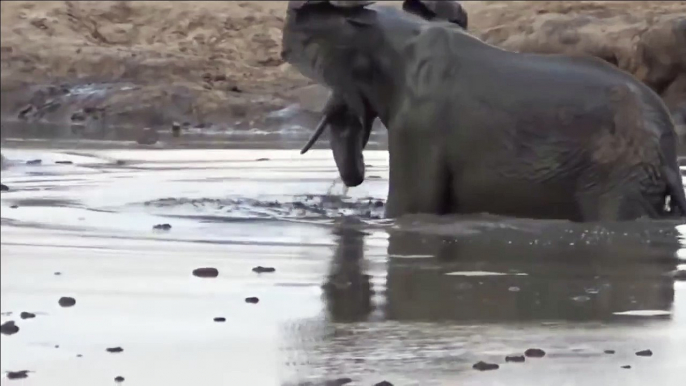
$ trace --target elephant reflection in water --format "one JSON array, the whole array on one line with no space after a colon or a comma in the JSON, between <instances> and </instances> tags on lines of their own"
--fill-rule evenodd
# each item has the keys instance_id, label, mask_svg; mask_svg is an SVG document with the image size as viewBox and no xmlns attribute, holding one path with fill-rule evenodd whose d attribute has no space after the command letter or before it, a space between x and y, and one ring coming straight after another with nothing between
<instances>
[{"instance_id":1,"label":"elephant reflection in water","mask_svg":"<svg viewBox=\"0 0 686 386\"><path fill-rule=\"evenodd\" d=\"M662 238L659 247L639 243L641 237L631 237L632 231L619 230L608 240L581 246L570 246L570 241L559 241L560 245L533 246L527 241L508 243L502 240L512 240L516 237L495 231L461 240L392 230L389 237L386 289L384 293L383 318L388 321L517 322L555 320L580 321L612 321L618 318L614 313L631 310L670 310L674 299L673 279L665 274L677 268L676 252L680 247L677 236L663 230L655 234ZM331 321L338 322L367 320L373 310L371 277L364 270L364 235L348 232L338 237L338 244L331 263L331 274L324 287L324 296ZM546 231L549 240L562 240L567 231L561 227L559 235ZM645 232L634 225L634 231L648 237ZM488 272L500 275L483 275Z\"/></svg>"}]
</instances>

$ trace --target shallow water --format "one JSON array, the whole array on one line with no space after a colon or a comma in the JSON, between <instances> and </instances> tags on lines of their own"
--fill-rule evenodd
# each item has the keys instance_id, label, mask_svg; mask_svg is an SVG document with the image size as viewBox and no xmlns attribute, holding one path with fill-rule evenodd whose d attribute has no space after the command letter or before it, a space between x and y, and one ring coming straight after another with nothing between
<instances>
[{"instance_id":1,"label":"shallow water","mask_svg":"<svg viewBox=\"0 0 686 386\"><path fill-rule=\"evenodd\" d=\"M2 323L13 319L21 331L2 338L1 372L31 370L27 379L2 381L2 385L113 385L115 376L124 376L126 385L317 385L349 377L352 385L373 385L384 380L396 385L624 385L652 383L675 386L686 368L686 285L669 275L686 264L686 227L670 221L643 221L619 224L573 224L562 221L515 220L486 215L454 217L411 216L395 222L381 219L387 187L387 152L367 151L368 179L362 186L346 191L339 182L330 152L315 150L302 157L297 150L220 150L42 149L36 146L1 150L11 165L2 171L2 182L11 188L2 194ZM526 363L506 363L505 355L520 354L531 347L545 350L545 358L527 358ZM204 266L218 268L217 278L196 278L191 271ZM498 370L482 372L471 369L478 360L501 365ZM74 296L77 305L64 309L57 304L61 296ZM251 270L255 266L274 267L276 272L258 274ZM169 231L152 230L154 224L171 224ZM635 356L635 351L652 349L652 357ZM20 319L22 310L37 314L34 319ZM106 347L123 347L122 353L107 353ZM246 297L259 297L257 305L244 302ZM40 165L25 165L30 159L42 159ZM213 322L214 317L226 317L225 323Z\"/></svg>"}]
</instances>

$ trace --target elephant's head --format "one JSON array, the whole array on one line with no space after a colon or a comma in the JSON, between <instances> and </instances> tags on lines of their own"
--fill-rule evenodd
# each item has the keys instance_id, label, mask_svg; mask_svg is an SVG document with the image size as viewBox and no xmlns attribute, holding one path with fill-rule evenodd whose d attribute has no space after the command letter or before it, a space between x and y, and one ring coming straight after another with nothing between
<instances>
[{"instance_id":1,"label":"elephant's head","mask_svg":"<svg viewBox=\"0 0 686 386\"><path fill-rule=\"evenodd\" d=\"M369 139L373 122L378 117L384 118L385 110L392 96L389 88L383 86L396 81L391 70L403 58L390 54L400 52L405 42L413 37L422 25L432 20L449 21L463 28L467 27L467 15L457 1L439 1L405 0L402 9L391 6L375 5L373 1L310 1L289 1L288 13L283 32L283 46L282 57L307 77L331 89L332 93L323 111L323 116L313 134L301 151L302 155L311 148L325 130L329 128L330 144L339 173L345 185L351 187L361 184L364 180L365 167L362 153Z\"/></svg>"}]
</instances>

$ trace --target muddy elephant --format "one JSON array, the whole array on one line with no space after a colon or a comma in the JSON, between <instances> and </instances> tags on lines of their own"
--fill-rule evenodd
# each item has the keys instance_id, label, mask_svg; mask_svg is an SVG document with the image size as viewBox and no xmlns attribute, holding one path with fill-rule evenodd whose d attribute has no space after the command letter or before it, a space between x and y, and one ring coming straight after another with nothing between
<instances>
[{"instance_id":1,"label":"muddy elephant","mask_svg":"<svg viewBox=\"0 0 686 386\"><path fill-rule=\"evenodd\" d=\"M667 109L657 94L634 77L601 60L589 57L516 53L496 48L468 34L462 26L443 17L429 18L407 10L430 2L407 0L404 9L366 2L347 2L346 7L328 2L291 2L283 32L283 58L306 76L333 90L323 118L308 145L314 142L324 128L330 128L332 149L342 180L349 186L359 185L364 179L363 151L373 120L379 118L388 131L390 173L386 217L415 213L488 213L519 217L581 221L615 221L682 216L686 213L686 201L677 163L675 128Z\"/></svg>"}]
</instances>

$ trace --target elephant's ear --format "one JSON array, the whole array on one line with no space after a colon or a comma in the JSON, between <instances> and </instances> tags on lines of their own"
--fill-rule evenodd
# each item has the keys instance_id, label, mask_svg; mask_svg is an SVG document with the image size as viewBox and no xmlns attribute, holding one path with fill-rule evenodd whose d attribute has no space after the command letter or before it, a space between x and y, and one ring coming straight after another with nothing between
<instances>
[{"instance_id":1,"label":"elephant's ear","mask_svg":"<svg viewBox=\"0 0 686 386\"><path fill-rule=\"evenodd\" d=\"M375 3L375 1L355 0L345 1L323 0L314 0L296 1L290 0L288 6L288 10L297 10L309 5L313 5L319 3L329 3L335 7L344 8L358 8L367 6Z\"/></svg>"},{"instance_id":2,"label":"elephant's ear","mask_svg":"<svg viewBox=\"0 0 686 386\"><path fill-rule=\"evenodd\" d=\"M464 29L467 29L468 23L468 17L466 12L459 2L446 0L439 1L421 0L405 0L403 3L403 9L407 12L415 14L428 20L439 20L448 21L458 25Z\"/></svg>"}]
</instances>

